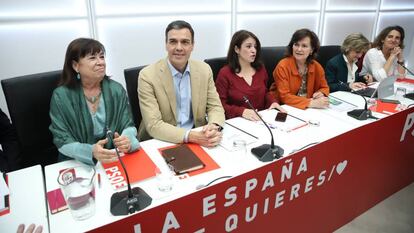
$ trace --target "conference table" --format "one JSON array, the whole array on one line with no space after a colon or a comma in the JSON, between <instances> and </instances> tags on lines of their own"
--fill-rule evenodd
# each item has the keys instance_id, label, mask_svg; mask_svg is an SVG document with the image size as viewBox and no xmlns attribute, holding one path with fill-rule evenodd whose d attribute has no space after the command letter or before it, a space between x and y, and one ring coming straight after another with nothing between
<instances>
[{"instance_id":1,"label":"conference table","mask_svg":"<svg viewBox=\"0 0 414 233\"><path fill-rule=\"evenodd\" d=\"M174 177L172 191L162 192L157 189L157 177L148 178L131 186L138 186L147 192L153 199L150 206L135 214L124 216L112 216L110 212L110 197L115 191L111 186L103 168L100 163L96 167L102 178L101 187L96 190L96 212L94 216L84 221L76 221L72 219L69 210L49 216L51 232L81 232L85 231L108 232L118 231L127 232L250 232L254 230L274 232L269 226L273 225L282 232L328 232L337 229L380 201L414 181L414 176L403 169L399 171L409 177L397 182L389 177L390 188L384 188L389 184L374 184L364 189L373 180L360 178L357 175L376 176L368 167L370 162L379 166L385 161L375 161L375 156L368 153L377 153L375 146L378 137L387 137L380 127L395 123L382 123L399 115L404 118L411 109L390 116L373 113L382 120L371 119L360 121L347 116L346 112L333 109L313 109L301 110L288 106L284 106L290 115L300 118L308 124L293 130L275 126L271 128L276 143L284 149L284 158L271 162L263 163L250 153L250 149L261 144L270 142L270 134L263 123L248 121L242 118L235 118L226 121L223 138L226 138L226 130L233 126L258 138L256 141L247 145L247 153L228 150L221 146L213 148L203 148L212 159L218 164L219 168L193 176L181 178ZM158 149L174 145L173 144L153 139L148 141L141 142L141 147L164 173L168 169ZM76 165L77 161L67 161L45 167L47 190L51 190L57 187L56 178L59 170ZM364 98L347 92L335 92L332 96L356 105L356 108L363 108L365 104ZM260 113L267 123L276 116L277 110L265 110ZM224 175L233 177L219 180L210 186L200 189L198 187ZM358 153L359 146L357 137L365 137L370 144L362 144L365 148ZM403 158L396 168L413 161L412 157ZM404 154L414 154L412 147L406 147ZM407 99L403 104L407 105L413 102ZM358 198L358 187L361 191ZM295 128L294 122L290 127ZM364 181L359 184L358 179Z\"/></svg>"},{"instance_id":2,"label":"conference table","mask_svg":"<svg viewBox=\"0 0 414 233\"><path fill-rule=\"evenodd\" d=\"M49 232L48 223L48 215L46 210L45 191L44 179L41 165L38 165L30 167L11 172L7 174L8 178L8 185L10 192L9 198L10 202L10 213L0 216L0 232L15 232L20 224L25 224L26 228L31 224L39 225L43 226L43 232Z\"/></svg>"},{"instance_id":3,"label":"conference table","mask_svg":"<svg viewBox=\"0 0 414 233\"><path fill-rule=\"evenodd\" d=\"M386 198L414 181L412 169L414 162L414 138L412 133L414 118L414 108L408 108L390 116L377 113L373 114L378 118L361 121L349 117L346 112L350 109L310 109L302 110L284 105L289 114L285 125L271 120L278 114L276 110L264 110L260 112L273 133L275 144L284 149L283 158L270 162L260 162L249 150L262 144L269 144L271 137L264 123L237 118L227 120L224 129L223 140L233 140L229 135L253 138L246 146L247 152L235 151L226 145L203 149L216 164L215 168L199 174L173 177L171 191L163 192L158 189L158 179L154 176L132 184L133 187L140 187L152 197L152 203L148 207L131 215L113 216L110 212L111 195L126 188L115 190L111 185L102 164L98 163L95 168L101 179L100 184L95 183L95 213L91 218L81 221L74 220L68 210L52 214L47 207L49 227L50 232L201 232L332 232ZM139 143L141 147L161 171L166 173L169 169L161 155L160 149L175 145L162 141L153 139ZM59 171L78 165L77 161L71 160L45 166L46 192L59 187L57 181ZM364 108L365 100L359 96L346 92L336 92L331 94L332 98L352 103L353 108ZM408 107L414 101L405 98L401 103ZM201 187L218 178L219 179L207 187ZM139 165L129 169L141 169Z\"/></svg>"}]
</instances>

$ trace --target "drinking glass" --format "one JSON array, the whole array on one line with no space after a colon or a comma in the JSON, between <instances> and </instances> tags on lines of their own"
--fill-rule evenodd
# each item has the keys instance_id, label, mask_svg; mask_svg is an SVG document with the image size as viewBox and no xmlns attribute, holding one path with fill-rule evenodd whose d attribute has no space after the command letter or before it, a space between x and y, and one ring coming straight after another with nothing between
<instances>
[{"instance_id":1,"label":"drinking glass","mask_svg":"<svg viewBox=\"0 0 414 233\"><path fill-rule=\"evenodd\" d=\"M155 172L156 176L157 184L158 189L162 192L168 192L172 190L173 188L173 181L174 175L172 170L168 169L161 171L160 169L156 168Z\"/></svg>"},{"instance_id":2,"label":"drinking glass","mask_svg":"<svg viewBox=\"0 0 414 233\"><path fill-rule=\"evenodd\" d=\"M70 168L61 171L58 177L58 181L66 202L68 205L73 218L76 220L84 220L94 215L95 211L95 195L94 178L96 173L95 168L90 166L84 165L74 167Z\"/></svg>"},{"instance_id":3,"label":"drinking glass","mask_svg":"<svg viewBox=\"0 0 414 233\"><path fill-rule=\"evenodd\" d=\"M406 94L406 88L402 87L397 87L395 94L395 98L398 100L400 100L400 101L404 99L404 95Z\"/></svg>"},{"instance_id":4,"label":"drinking glass","mask_svg":"<svg viewBox=\"0 0 414 233\"><path fill-rule=\"evenodd\" d=\"M247 144L245 140L242 140L238 139L233 141L233 152L237 154L238 155L245 157L247 153Z\"/></svg>"}]
</instances>

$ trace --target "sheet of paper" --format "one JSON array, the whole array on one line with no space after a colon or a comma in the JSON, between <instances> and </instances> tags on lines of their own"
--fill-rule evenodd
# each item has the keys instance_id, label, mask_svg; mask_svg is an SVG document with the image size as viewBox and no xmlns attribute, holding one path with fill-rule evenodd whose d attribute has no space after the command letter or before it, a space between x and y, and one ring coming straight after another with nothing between
<instances>
[{"instance_id":1,"label":"sheet of paper","mask_svg":"<svg viewBox=\"0 0 414 233\"><path fill-rule=\"evenodd\" d=\"M223 129L222 134L223 132L223 137L219 145L223 147L227 150L229 151L233 151L234 150L233 146L233 142L236 140L242 140L246 142L246 145L256 142L257 140L254 136L250 135L242 130L237 128L233 127L233 124L230 125L226 123Z\"/></svg>"},{"instance_id":2,"label":"sheet of paper","mask_svg":"<svg viewBox=\"0 0 414 233\"><path fill-rule=\"evenodd\" d=\"M329 103L330 101L329 108L331 109L340 112L350 111L356 108L357 106L353 104L340 99L336 97L330 95L329 98Z\"/></svg>"},{"instance_id":3,"label":"sheet of paper","mask_svg":"<svg viewBox=\"0 0 414 233\"><path fill-rule=\"evenodd\" d=\"M277 112L278 111L264 111L260 113L262 113L262 117L271 129L276 129L285 132L290 132L301 128L307 125L307 123L305 120L290 113L287 114L289 114L286 119L286 121L282 122L276 121L275 119ZM258 122L259 124L263 124L262 122Z\"/></svg>"}]
</instances>

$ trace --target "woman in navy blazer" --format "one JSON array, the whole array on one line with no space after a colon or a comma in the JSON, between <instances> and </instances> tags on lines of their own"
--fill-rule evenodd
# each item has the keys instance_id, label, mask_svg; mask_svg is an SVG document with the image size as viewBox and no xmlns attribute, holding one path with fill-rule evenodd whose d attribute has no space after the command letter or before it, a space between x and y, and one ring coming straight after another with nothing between
<instances>
[{"instance_id":1,"label":"woman in navy blazer","mask_svg":"<svg viewBox=\"0 0 414 233\"><path fill-rule=\"evenodd\" d=\"M347 36L344 41L341 47L342 53L335 56L328 61L325 69L326 77L330 90L330 92L341 91L349 91L366 87L365 83L363 83L364 77L360 77L357 71L357 67L356 63L359 58L369 49L370 44L368 40L360 33L354 33Z\"/></svg>"}]
</instances>

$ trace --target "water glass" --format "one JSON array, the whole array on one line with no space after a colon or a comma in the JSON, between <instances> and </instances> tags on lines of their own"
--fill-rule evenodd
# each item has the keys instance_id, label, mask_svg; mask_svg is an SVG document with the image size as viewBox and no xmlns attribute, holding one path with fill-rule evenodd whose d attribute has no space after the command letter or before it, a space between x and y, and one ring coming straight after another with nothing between
<instances>
[{"instance_id":1,"label":"water glass","mask_svg":"<svg viewBox=\"0 0 414 233\"><path fill-rule=\"evenodd\" d=\"M89 166L85 165L82 165L66 169L60 172L58 177L58 181L66 202L68 205L73 218L76 220L84 220L94 215L95 211L95 193L94 180L96 171L94 167Z\"/></svg>"},{"instance_id":2,"label":"water glass","mask_svg":"<svg viewBox=\"0 0 414 233\"><path fill-rule=\"evenodd\" d=\"M158 189L162 192L168 192L172 190L173 188L173 182L174 176L173 171L169 170L162 171L162 173L157 167L155 172L156 176L157 184Z\"/></svg>"},{"instance_id":3,"label":"water glass","mask_svg":"<svg viewBox=\"0 0 414 233\"><path fill-rule=\"evenodd\" d=\"M406 94L406 88L402 87L397 87L395 94L395 99L400 100L400 101L404 99L404 95Z\"/></svg>"},{"instance_id":4,"label":"water glass","mask_svg":"<svg viewBox=\"0 0 414 233\"><path fill-rule=\"evenodd\" d=\"M233 152L234 152L238 155L245 157L245 156L247 153L247 144L245 140L234 140L233 143Z\"/></svg>"}]
</instances>

